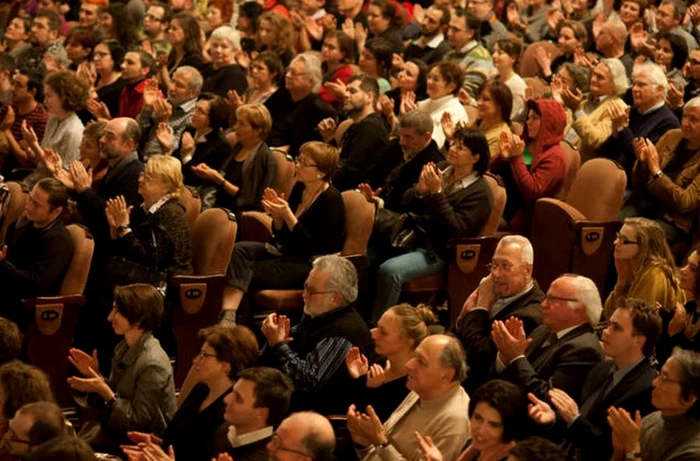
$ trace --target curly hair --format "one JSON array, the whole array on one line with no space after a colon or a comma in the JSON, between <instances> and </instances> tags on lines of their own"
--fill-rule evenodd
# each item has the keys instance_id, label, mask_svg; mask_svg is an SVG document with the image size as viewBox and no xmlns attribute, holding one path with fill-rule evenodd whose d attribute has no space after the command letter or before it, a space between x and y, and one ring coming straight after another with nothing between
<instances>
[{"instance_id":1,"label":"curly hair","mask_svg":"<svg viewBox=\"0 0 700 461\"><path fill-rule=\"evenodd\" d=\"M270 51L274 51L280 54L284 53L288 51L292 51L295 41L293 28L291 23L283 14L273 10L267 12L260 16L258 23L258 31L256 35L256 43L259 48L263 45L260 39L260 32L259 28L263 21L268 21L276 32L276 39L274 45L270 47Z\"/></svg>"},{"instance_id":2,"label":"curly hair","mask_svg":"<svg viewBox=\"0 0 700 461\"><path fill-rule=\"evenodd\" d=\"M87 86L74 72L66 70L60 70L49 74L44 80L44 84L52 89L60 99L63 110L73 112L78 111L84 108L88 95L88 90Z\"/></svg>"}]
</instances>

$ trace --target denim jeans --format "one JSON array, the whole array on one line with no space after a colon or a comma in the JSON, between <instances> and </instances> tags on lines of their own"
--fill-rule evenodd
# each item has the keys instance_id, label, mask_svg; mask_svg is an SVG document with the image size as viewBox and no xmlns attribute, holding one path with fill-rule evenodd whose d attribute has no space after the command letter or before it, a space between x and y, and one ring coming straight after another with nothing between
<instances>
[{"instance_id":1,"label":"denim jeans","mask_svg":"<svg viewBox=\"0 0 700 461\"><path fill-rule=\"evenodd\" d=\"M375 300L370 320L372 324L376 323L384 312L390 307L398 303L402 289L403 284L423 276L431 275L441 272L444 267L444 262L436 255L430 262L427 257L427 249L418 249L414 251L391 258L380 265L376 274L376 291Z\"/></svg>"}]
</instances>

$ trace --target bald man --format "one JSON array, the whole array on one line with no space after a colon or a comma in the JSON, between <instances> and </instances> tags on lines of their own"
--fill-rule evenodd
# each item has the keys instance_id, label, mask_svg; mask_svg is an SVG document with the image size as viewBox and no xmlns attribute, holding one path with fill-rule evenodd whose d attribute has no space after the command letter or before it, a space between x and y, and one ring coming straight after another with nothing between
<instances>
[{"instance_id":1,"label":"bald man","mask_svg":"<svg viewBox=\"0 0 700 461\"><path fill-rule=\"evenodd\" d=\"M456 459L470 435L468 415L469 397L460 385L467 373L464 351L459 341L453 337L445 335L432 335L424 339L417 347L413 358L407 362L408 376L407 387L411 392L383 425L370 405L367 409L368 415L363 415L352 404L348 411L348 427L355 445L364 448L357 451L361 461L392 459L402 459L403 454L420 454L421 450L414 432L418 431L425 436L430 436L446 460Z\"/></svg>"},{"instance_id":2,"label":"bald man","mask_svg":"<svg viewBox=\"0 0 700 461\"><path fill-rule=\"evenodd\" d=\"M328 419L316 412L299 412L291 415L282 422L268 444L267 449L270 455L270 460L281 461L286 460L285 454L293 454L305 457L309 457L315 461L328 461L332 460L336 441L333 429Z\"/></svg>"}]
</instances>

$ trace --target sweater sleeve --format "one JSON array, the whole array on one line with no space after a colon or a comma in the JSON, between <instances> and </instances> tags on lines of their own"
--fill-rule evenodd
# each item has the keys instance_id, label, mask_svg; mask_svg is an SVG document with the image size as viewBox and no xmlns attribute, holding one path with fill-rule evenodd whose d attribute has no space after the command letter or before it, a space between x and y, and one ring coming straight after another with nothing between
<instances>
[{"instance_id":1,"label":"sweater sleeve","mask_svg":"<svg viewBox=\"0 0 700 461\"><path fill-rule=\"evenodd\" d=\"M602 145L604 141L608 139L613 133L612 120L607 113L607 104L599 109L606 111L604 115L594 120L591 115L585 115L577 119L572 125L572 127L581 139L583 146L589 149L596 149ZM608 104L618 104L626 108L623 102L611 101Z\"/></svg>"},{"instance_id":2,"label":"sweater sleeve","mask_svg":"<svg viewBox=\"0 0 700 461\"><path fill-rule=\"evenodd\" d=\"M553 194L561 183L565 174L565 167L563 159L558 153L558 146L555 146L557 152L545 157L532 168L528 170L521 155L510 160L510 167L515 181L523 197L528 201L533 201L539 198L549 196Z\"/></svg>"},{"instance_id":3,"label":"sweater sleeve","mask_svg":"<svg viewBox=\"0 0 700 461\"><path fill-rule=\"evenodd\" d=\"M478 235L488 218L493 200L487 185L479 183L486 181L481 178L467 189L474 187L474 191L467 191L462 200L452 203L444 193L428 195L423 199L429 220L435 223L434 225L446 239Z\"/></svg>"}]
</instances>

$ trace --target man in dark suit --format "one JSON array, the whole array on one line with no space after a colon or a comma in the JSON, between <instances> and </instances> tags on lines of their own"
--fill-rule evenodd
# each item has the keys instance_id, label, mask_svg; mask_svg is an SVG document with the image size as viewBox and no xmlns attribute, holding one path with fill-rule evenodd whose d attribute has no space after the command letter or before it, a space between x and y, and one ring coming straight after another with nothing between
<instances>
[{"instance_id":1,"label":"man in dark suit","mask_svg":"<svg viewBox=\"0 0 700 461\"><path fill-rule=\"evenodd\" d=\"M529 337L525 333L523 321L514 316L505 321L494 321L492 337L498 349L495 367L496 377L511 381L541 399L547 399L552 388L560 389L571 395L580 395L583 382L593 366L603 359L601 347L594 329L600 319L602 308L601 300L597 288L591 279L577 275L563 275L552 283L541 305L543 324L535 329Z\"/></svg>"},{"instance_id":2,"label":"man in dark suit","mask_svg":"<svg viewBox=\"0 0 700 461\"><path fill-rule=\"evenodd\" d=\"M607 421L608 410L611 406L623 408L633 415L638 410L643 416L653 411L651 404L652 382L658 374L650 361L661 333L662 323L656 308L641 301L628 299L625 304L617 308L602 336L603 353L611 358L593 367L584 384L579 406L573 397L558 389L552 389L548 395L557 413L546 403L531 396L535 405L532 413L537 422L556 423L555 430L563 432L570 456L584 461L610 459L612 451L610 427Z\"/></svg>"},{"instance_id":3,"label":"man in dark suit","mask_svg":"<svg viewBox=\"0 0 700 461\"><path fill-rule=\"evenodd\" d=\"M210 458L215 458L221 453L226 452L237 461L263 461L268 459L268 452L266 448L273 434L273 428L279 426L289 408L293 387L291 380L279 370L266 367L253 367L242 371L233 387L232 392L225 397L226 410L224 415L225 423L219 427L214 435L214 441Z\"/></svg>"},{"instance_id":4,"label":"man in dark suit","mask_svg":"<svg viewBox=\"0 0 700 461\"><path fill-rule=\"evenodd\" d=\"M493 321L504 321L511 317L519 318L523 323L525 333L530 334L541 322L540 304L545 295L532 277L533 259L533 248L528 239L521 236L507 236L500 240L492 259L490 275L484 279L466 301L455 327L455 333L464 346L470 368L465 385L466 390L471 393L483 384L488 378L491 365L494 361L498 350L491 336Z\"/></svg>"}]
</instances>

